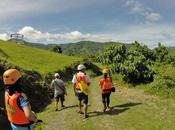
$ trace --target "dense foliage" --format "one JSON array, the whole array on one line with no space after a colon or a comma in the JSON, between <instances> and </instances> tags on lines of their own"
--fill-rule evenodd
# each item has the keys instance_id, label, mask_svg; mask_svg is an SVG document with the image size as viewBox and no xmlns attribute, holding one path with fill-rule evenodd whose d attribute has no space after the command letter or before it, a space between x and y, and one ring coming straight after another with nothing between
<instances>
[{"instance_id":1,"label":"dense foliage","mask_svg":"<svg viewBox=\"0 0 175 130\"><path fill-rule=\"evenodd\" d=\"M55 45L52 49L52 51L58 53L62 53L62 49L59 45Z\"/></svg>"},{"instance_id":2,"label":"dense foliage","mask_svg":"<svg viewBox=\"0 0 175 130\"><path fill-rule=\"evenodd\" d=\"M168 55L168 51L167 48L159 43L158 47L152 50L147 47L148 46L143 46L136 41L130 46L132 47L126 48L127 47L123 44L119 44L113 45L109 47L101 54L96 58L96 60L109 67L113 73L120 73L124 75L124 80L128 82L134 83L138 83L149 82L153 81L155 72L154 67L157 65L172 63L173 62L173 58Z\"/></svg>"},{"instance_id":3,"label":"dense foliage","mask_svg":"<svg viewBox=\"0 0 175 130\"><path fill-rule=\"evenodd\" d=\"M123 64L126 58L126 48L124 44L120 44L116 45L112 45L107 48L104 52L105 53L100 54L99 57L98 56L96 60L100 62L104 65L106 65L110 66L111 70L114 72L120 72L121 68L122 68L122 64Z\"/></svg>"}]
</instances>

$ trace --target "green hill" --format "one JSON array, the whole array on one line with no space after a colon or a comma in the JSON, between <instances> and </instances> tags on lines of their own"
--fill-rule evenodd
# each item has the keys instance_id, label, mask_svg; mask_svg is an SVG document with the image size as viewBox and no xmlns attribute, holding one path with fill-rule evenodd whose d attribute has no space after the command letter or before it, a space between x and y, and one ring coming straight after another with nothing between
<instances>
[{"instance_id":1,"label":"green hill","mask_svg":"<svg viewBox=\"0 0 175 130\"><path fill-rule=\"evenodd\" d=\"M9 63L13 65L18 66L26 70L33 70L37 71L42 74L55 71L59 69L61 69L68 65L69 65L77 61L81 60L80 58L58 54L50 51L32 47L26 46L21 44L17 44L13 42L8 42L0 41L0 58L1 60L5 60Z\"/></svg>"},{"instance_id":2,"label":"green hill","mask_svg":"<svg viewBox=\"0 0 175 130\"><path fill-rule=\"evenodd\" d=\"M46 44L36 43L24 42L24 44L28 46L40 48L50 50L56 45L58 45L62 48L63 54L70 55L80 55L78 54L85 55L96 55L98 53L103 51L105 47L110 46L112 44L117 44L121 42L102 42L86 41L81 41L79 42L74 43L58 44ZM167 47L170 53L170 55L175 56L175 47ZM131 46L131 44L122 43L125 44L127 48Z\"/></svg>"},{"instance_id":3,"label":"green hill","mask_svg":"<svg viewBox=\"0 0 175 130\"><path fill-rule=\"evenodd\" d=\"M175 57L175 47L170 47L168 48L170 55Z\"/></svg>"},{"instance_id":4,"label":"green hill","mask_svg":"<svg viewBox=\"0 0 175 130\"><path fill-rule=\"evenodd\" d=\"M34 47L46 49L51 50L55 45L59 45L62 48L63 54L70 55L80 55L78 54L85 55L96 55L98 53L103 51L105 47L110 46L112 44L119 44L119 42L102 42L86 41L82 41L74 43L58 44L50 44L44 45L46 44L36 43L24 42L25 45ZM128 47L131 45L127 44L125 45Z\"/></svg>"},{"instance_id":5,"label":"green hill","mask_svg":"<svg viewBox=\"0 0 175 130\"><path fill-rule=\"evenodd\" d=\"M112 44L119 44L116 42L104 42L104 43L89 41L79 41L81 42L74 43L64 44L60 44L60 46L62 49L64 54L71 55L75 55L79 54L86 55L96 55L96 54L101 52L103 51L105 47L110 46Z\"/></svg>"}]
</instances>

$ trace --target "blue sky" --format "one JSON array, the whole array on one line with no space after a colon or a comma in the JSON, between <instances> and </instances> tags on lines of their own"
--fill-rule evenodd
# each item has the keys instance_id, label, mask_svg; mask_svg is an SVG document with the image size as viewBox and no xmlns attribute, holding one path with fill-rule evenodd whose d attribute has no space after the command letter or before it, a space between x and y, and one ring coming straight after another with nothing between
<instances>
[{"instance_id":1,"label":"blue sky","mask_svg":"<svg viewBox=\"0 0 175 130\"><path fill-rule=\"evenodd\" d=\"M155 47L158 42L162 42L167 46L175 46L175 16L173 12L175 12L175 1L171 0L112 0L16 0L1 0L0 7L0 39L4 40L8 39L11 33L19 33L24 34L26 40L33 42L52 43L61 43L74 42L84 40L101 41L99 42L112 41L118 41L130 43L136 40L151 47Z\"/></svg>"}]
</instances>

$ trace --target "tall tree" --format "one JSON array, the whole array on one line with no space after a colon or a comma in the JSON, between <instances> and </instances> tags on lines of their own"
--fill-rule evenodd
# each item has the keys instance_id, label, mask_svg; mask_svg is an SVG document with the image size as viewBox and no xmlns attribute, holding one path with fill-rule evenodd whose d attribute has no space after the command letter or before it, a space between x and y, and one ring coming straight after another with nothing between
<instances>
[{"instance_id":1,"label":"tall tree","mask_svg":"<svg viewBox=\"0 0 175 130\"><path fill-rule=\"evenodd\" d=\"M52 49L52 51L56 52L57 53L62 53L62 49L59 45L55 45Z\"/></svg>"}]
</instances>

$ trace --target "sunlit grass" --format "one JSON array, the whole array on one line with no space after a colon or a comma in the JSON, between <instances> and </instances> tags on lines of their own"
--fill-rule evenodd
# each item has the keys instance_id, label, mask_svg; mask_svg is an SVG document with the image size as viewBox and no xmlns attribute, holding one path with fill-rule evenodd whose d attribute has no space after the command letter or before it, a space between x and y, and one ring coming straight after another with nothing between
<instances>
[{"instance_id":1,"label":"sunlit grass","mask_svg":"<svg viewBox=\"0 0 175 130\"><path fill-rule=\"evenodd\" d=\"M78 57L76 57L68 56L64 55L41 49L29 47L24 45L18 44L12 42L8 42L0 41L0 59L6 60L10 63L14 65L18 66L26 70L34 70L39 72L42 74L55 71L59 69L63 69L64 67L82 59Z\"/></svg>"}]
</instances>

